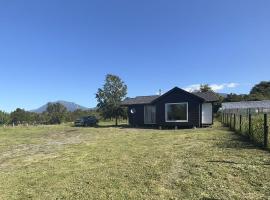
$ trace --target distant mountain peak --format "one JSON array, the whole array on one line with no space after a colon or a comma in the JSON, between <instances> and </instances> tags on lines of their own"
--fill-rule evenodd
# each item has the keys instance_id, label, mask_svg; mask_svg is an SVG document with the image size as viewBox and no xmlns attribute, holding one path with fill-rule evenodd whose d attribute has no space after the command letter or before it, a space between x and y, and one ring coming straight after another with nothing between
<instances>
[{"instance_id":1,"label":"distant mountain peak","mask_svg":"<svg viewBox=\"0 0 270 200\"><path fill-rule=\"evenodd\" d=\"M89 108L82 106L73 102L70 102L62 100L57 100L59 101L49 102L42 106L36 109L30 111L30 112L41 113L46 111L47 109L48 103L59 103L66 107L68 111L72 112L78 109L85 110L89 110Z\"/></svg>"}]
</instances>

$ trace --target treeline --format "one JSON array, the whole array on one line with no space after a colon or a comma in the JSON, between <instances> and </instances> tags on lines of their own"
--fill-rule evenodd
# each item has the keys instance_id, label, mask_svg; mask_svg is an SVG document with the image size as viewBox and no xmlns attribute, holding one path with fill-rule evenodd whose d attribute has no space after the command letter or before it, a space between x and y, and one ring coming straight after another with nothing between
<instances>
[{"instance_id":1,"label":"treeline","mask_svg":"<svg viewBox=\"0 0 270 200\"><path fill-rule=\"evenodd\" d=\"M230 102L249 101L253 101L270 100L270 81L263 81L253 86L249 93L250 94L239 94L231 93L225 96L219 96L219 101L214 104L214 113L217 113L223 102ZM212 91L212 88L207 84L202 84L199 91L204 92L208 91Z\"/></svg>"},{"instance_id":2,"label":"treeline","mask_svg":"<svg viewBox=\"0 0 270 200\"><path fill-rule=\"evenodd\" d=\"M269 100L270 98L270 81L263 81L253 86L249 94L240 95L232 93L227 95L224 99L223 101L225 102L229 102L246 101L252 101L265 100Z\"/></svg>"},{"instance_id":3,"label":"treeline","mask_svg":"<svg viewBox=\"0 0 270 200\"><path fill-rule=\"evenodd\" d=\"M59 103L49 103L45 112L41 113L28 112L23 109L18 108L14 111L10 113L11 114L1 111L0 112L0 124L12 125L27 124L31 125L46 124L59 124L65 122L72 122L81 117L90 115L95 116L99 119L99 114L94 110L81 110L79 109L73 112L71 112L67 111L66 107Z\"/></svg>"}]
</instances>

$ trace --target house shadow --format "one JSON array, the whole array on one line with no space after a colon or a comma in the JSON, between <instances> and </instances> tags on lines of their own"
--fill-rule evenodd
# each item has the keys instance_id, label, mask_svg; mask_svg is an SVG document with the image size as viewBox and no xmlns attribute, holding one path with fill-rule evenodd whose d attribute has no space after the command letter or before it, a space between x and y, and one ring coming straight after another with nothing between
<instances>
[{"instance_id":1,"label":"house shadow","mask_svg":"<svg viewBox=\"0 0 270 200\"><path fill-rule=\"evenodd\" d=\"M216 146L221 148L225 148L231 149L229 148L238 149L261 149L265 150L262 145L255 144L250 140L248 136L241 135L240 133L230 132L231 136L231 138L229 139L220 140L220 141L216 143Z\"/></svg>"}]
</instances>

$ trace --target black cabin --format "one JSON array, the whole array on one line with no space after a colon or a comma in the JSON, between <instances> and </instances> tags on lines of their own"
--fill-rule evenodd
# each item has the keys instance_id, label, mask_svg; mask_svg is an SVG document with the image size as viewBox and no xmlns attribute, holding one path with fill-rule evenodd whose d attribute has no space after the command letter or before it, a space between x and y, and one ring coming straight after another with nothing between
<instances>
[{"instance_id":1,"label":"black cabin","mask_svg":"<svg viewBox=\"0 0 270 200\"><path fill-rule=\"evenodd\" d=\"M213 124L213 103L218 101L218 96L213 92L197 92L191 93L181 89L176 87L162 95L144 96L140 96L133 98L127 98L122 102L122 106L128 107L128 112L129 124L134 127L141 126L145 126L178 127L197 127L208 126Z\"/></svg>"}]
</instances>

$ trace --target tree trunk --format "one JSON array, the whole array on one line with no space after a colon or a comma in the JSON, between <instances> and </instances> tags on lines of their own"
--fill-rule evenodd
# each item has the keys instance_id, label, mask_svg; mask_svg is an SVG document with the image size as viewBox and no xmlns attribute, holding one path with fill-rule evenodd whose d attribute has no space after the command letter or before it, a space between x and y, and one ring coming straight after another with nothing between
<instances>
[{"instance_id":1,"label":"tree trunk","mask_svg":"<svg viewBox=\"0 0 270 200\"><path fill-rule=\"evenodd\" d=\"M118 126L118 117L116 117L115 120L115 125Z\"/></svg>"}]
</instances>

